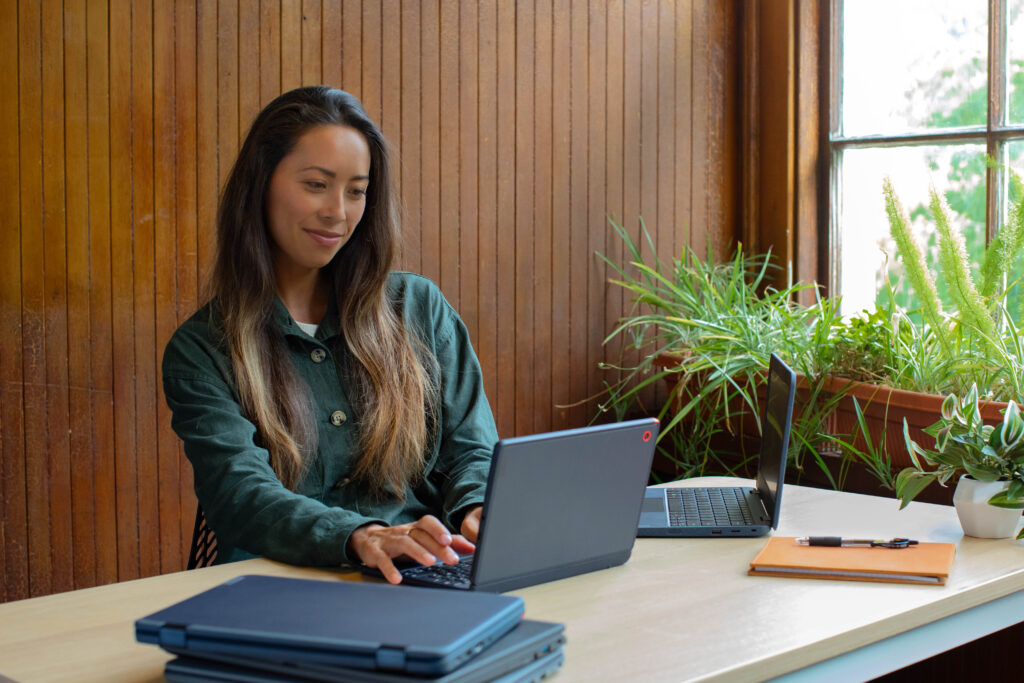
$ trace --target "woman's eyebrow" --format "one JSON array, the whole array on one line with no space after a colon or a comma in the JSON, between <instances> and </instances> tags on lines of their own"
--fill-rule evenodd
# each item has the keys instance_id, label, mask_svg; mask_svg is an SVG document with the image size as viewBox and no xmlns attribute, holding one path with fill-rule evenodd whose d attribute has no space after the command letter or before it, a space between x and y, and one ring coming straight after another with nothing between
<instances>
[{"instance_id":1,"label":"woman's eyebrow","mask_svg":"<svg viewBox=\"0 0 1024 683\"><path fill-rule=\"evenodd\" d=\"M312 165L299 170L303 172L311 170L316 170L331 178L335 178L337 174L335 172L320 166ZM351 176L350 180L369 180L371 176L363 174Z\"/></svg>"},{"instance_id":2,"label":"woman's eyebrow","mask_svg":"<svg viewBox=\"0 0 1024 683\"><path fill-rule=\"evenodd\" d=\"M336 173L323 167L313 165L300 169L300 172L303 172L311 170L315 170L320 172L332 178L336 176Z\"/></svg>"}]
</instances>

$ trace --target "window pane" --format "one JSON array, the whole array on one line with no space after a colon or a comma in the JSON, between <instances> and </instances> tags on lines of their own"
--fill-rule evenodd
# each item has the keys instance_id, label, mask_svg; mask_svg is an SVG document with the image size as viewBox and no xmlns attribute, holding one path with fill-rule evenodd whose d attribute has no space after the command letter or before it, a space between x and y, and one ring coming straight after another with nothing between
<instances>
[{"instance_id":1,"label":"window pane","mask_svg":"<svg viewBox=\"0 0 1024 683\"><path fill-rule=\"evenodd\" d=\"M987 0L849 0L843 3L843 48L841 134L847 136L912 132L942 128L986 125Z\"/></svg>"},{"instance_id":2,"label":"window pane","mask_svg":"<svg viewBox=\"0 0 1024 683\"><path fill-rule=\"evenodd\" d=\"M1020 325L1024 320L1024 259L1019 251L1013 265L1010 270L1009 281L1010 288L1007 299L1007 309L1014 320ZM1021 182L1024 182L1024 139L1007 143L1007 149L1010 168L1014 170ZM1024 187L1018 182L1010 182L1009 201L1011 205L1017 205L1024 197Z\"/></svg>"},{"instance_id":3,"label":"window pane","mask_svg":"<svg viewBox=\"0 0 1024 683\"><path fill-rule=\"evenodd\" d=\"M1024 0L1012 0L1008 6L1009 14L1009 21L1007 35L1007 49L1009 61L1009 105L1008 109L1010 123L1024 123Z\"/></svg>"},{"instance_id":4,"label":"window pane","mask_svg":"<svg viewBox=\"0 0 1024 683\"><path fill-rule=\"evenodd\" d=\"M842 312L847 315L866 309L873 309L879 296L886 297L886 277L896 290L897 302L911 310L917 308L916 298L902 277L903 267L896 257L894 244L890 236L882 190L883 178L890 177L897 195L911 219L911 228L924 251L927 264L937 279L939 292L945 303L949 302L937 265L938 244L933 220L928 209L930 184L947 197L951 211L951 224L964 234L971 261L977 267L985 242L985 147L980 145L918 146L846 150L841 158L840 179L841 209L839 214L840 254L840 292L843 297Z\"/></svg>"}]
</instances>

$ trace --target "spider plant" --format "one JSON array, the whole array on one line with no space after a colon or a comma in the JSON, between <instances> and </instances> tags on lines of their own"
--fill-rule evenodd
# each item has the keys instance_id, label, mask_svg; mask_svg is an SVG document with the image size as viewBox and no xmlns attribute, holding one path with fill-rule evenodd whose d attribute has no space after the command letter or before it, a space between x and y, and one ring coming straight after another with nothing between
<instances>
[{"instance_id":1,"label":"spider plant","mask_svg":"<svg viewBox=\"0 0 1024 683\"><path fill-rule=\"evenodd\" d=\"M741 422L751 420L760 432L758 387L763 385L770 354L775 352L809 380L808 385L817 398L818 380L829 370L819 362L830 355L821 350L831 344L831 332L840 320L835 300L816 298L812 306L797 303L797 293L814 287L804 283L777 290L768 284L773 267L770 255L745 255L739 246L728 261L718 264L687 249L668 264L658 258L649 234L641 221L643 241L638 244L620 223L610 222L626 247L630 263L622 266L598 254L619 276L611 281L632 293L633 309L607 337L606 342L621 336L627 340L626 348L640 351L636 364L603 364L620 375L608 385L607 398L600 405L601 411L614 411L621 417L650 390L651 386L672 375L678 382L656 413L663 423L660 440L664 453L674 460L681 475L690 476L719 471L731 473L747 459L742 449L729 461L723 460L715 436L737 436ZM794 421L790 451L795 467L802 468L808 456L828 472L818 452L823 422L830 411L831 397L810 401ZM678 354L676 364L659 370L654 360L664 353Z\"/></svg>"}]
</instances>

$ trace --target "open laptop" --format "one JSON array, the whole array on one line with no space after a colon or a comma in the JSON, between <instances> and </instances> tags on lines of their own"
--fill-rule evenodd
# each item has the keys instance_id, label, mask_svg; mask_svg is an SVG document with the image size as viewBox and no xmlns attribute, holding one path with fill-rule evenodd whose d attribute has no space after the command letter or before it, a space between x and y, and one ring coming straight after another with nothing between
<instances>
[{"instance_id":1,"label":"open laptop","mask_svg":"<svg viewBox=\"0 0 1024 683\"><path fill-rule=\"evenodd\" d=\"M770 359L756 483L756 488L744 487L665 488L647 487L637 534L642 537L762 536L778 525L796 383L795 373L773 353Z\"/></svg>"},{"instance_id":2,"label":"open laptop","mask_svg":"<svg viewBox=\"0 0 1024 683\"><path fill-rule=\"evenodd\" d=\"M623 564L632 553L644 490L647 483L659 426L657 419L648 418L617 423L500 440L494 448L475 555L463 557L458 565L409 566L402 568L403 583L471 590L501 592ZM367 567L367 573L380 575Z\"/></svg>"}]
</instances>

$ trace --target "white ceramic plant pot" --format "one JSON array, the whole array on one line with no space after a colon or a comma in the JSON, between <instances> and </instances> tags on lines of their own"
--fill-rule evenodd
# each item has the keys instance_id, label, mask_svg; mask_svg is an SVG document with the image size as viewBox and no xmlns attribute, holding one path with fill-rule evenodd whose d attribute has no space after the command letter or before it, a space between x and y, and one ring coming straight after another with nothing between
<instances>
[{"instance_id":1,"label":"white ceramic plant pot","mask_svg":"<svg viewBox=\"0 0 1024 683\"><path fill-rule=\"evenodd\" d=\"M988 499L1008 486L1007 481L982 482L962 474L954 493L953 502L965 535L983 538L1003 538L1015 535L1017 526L1021 516L1021 510L996 507L987 503Z\"/></svg>"}]
</instances>

